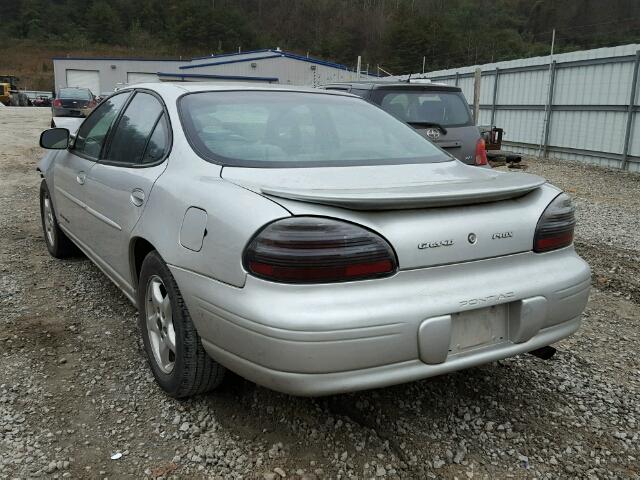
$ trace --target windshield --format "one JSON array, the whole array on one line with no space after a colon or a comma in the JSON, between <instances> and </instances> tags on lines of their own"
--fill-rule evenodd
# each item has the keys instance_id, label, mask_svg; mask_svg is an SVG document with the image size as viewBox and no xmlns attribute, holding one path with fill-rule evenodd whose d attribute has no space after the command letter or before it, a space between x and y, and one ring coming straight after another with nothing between
<instances>
[{"instance_id":1,"label":"windshield","mask_svg":"<svg viewBox=\"0 0 640 480\"><path fill-rule=\"evenodd\" d=\"M180 99L180 114L187 137L198 154L209 161L226 165L265 167L300 167L392 164L449 161L449 157L413 130L378 108L358 98L317 93L274 91L219 91L188 94Z\"/></svg>"},{"instance_id":2,"label":"windshield","mask_svg":"<svg viewBox=\"0 0 640 480\"><path fill-rule=\"evenodd\" d=\"M442 91L398 90L376 90L374 99L382 108L404 122L411 123L435 123L445 127L467 126L472 124L469 108L464 97L460 92Z\"/></svg>"},{"instance_id":3,"label":"windshield","mask_svg":"<svg viewBox=\"0 0 640 480\"><path fill-rule=\"evenodd\" d=\"M68 88L64 88L60 90L59 98L89 100L91 100L91 94L88 89Z\"/></svg>"}]
</instances>

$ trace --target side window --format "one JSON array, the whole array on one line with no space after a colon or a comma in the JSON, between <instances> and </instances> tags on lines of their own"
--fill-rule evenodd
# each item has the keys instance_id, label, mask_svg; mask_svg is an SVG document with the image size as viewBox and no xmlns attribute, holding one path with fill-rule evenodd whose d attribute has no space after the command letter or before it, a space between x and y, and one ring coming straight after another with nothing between
<instances>
[{"instance_id":1,"label":"side window","mask_svg":"<svg viewBox=\"0 0 640 480\"><path fill-rule=\"evenodd\" d=\"M148 143L142 160L142 164L152 164L163 158L167 151L169 142L168 126L165 115L163 114L158 121L150 138Z\"/></svg>"},{"instance_id":2,"label":"side window","mask_svg":"<svg viewBox=\"0 0 640 480\"><path fill-rule=\"evenodd\" d=\"M115 129L105 160L125 165L141 165L148 140L163 110L161 103L152 95L144 92L138 92L129 104L120 119Z\"/></svg>"},{"instance_id":3,"label":"side window","mask_svg":"<svg viewBox=\"0 0 640 480\"><path fill-rule=\"evenodd\" d=\"M74 151L82 154L94 159L98 159L107 134L114 120L129 96L129 92L113 96L101 103L91 115L83 123L78 131L74 145Z\"/></svg>"}]
</instances>

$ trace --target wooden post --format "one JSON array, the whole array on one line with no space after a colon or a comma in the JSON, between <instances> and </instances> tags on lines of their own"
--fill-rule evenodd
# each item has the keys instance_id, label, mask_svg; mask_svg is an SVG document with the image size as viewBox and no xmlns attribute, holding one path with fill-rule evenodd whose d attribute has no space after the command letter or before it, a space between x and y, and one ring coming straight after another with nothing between
<instances>
[{"instance_id":1,"label":"wooden post","mask_svg":"<svg viewBox=\"0 0 640 480\"><path fill-rule=\"evenodd\" d=\"M477 67L475 71L474 82L474 92L473 107L474 122L477 126L479 120L480 106L480 99L481 77L481 69Z\"/></svg>"},{"instance_id":2,"label":"wooden post","mask_svg":"<svg viewBox=\"0 0 640 480\"><path fill-rule=\"evenodd\" d=\"M496 107L498 90L499 68L496 67L495 72L493 91L491 115L490 126L492 129L495 125L495 119Z\"/></svg>"},{"instance_id":3,"label":"wooden post","mask_svg":"<svg viewBox=\"0 0 640 480\"><path fill-rule=\"evenodd\" d=\"M548 94L547 107L545 112L544 127L544 134L543 141L542 154L543 158L547 158L548 156L549 139L551 126L551 122L553 106L554 91L555 85L556 67L556 63L554 60L551 65L550 74L549 90Z\"/></svg>"}]
</instances>

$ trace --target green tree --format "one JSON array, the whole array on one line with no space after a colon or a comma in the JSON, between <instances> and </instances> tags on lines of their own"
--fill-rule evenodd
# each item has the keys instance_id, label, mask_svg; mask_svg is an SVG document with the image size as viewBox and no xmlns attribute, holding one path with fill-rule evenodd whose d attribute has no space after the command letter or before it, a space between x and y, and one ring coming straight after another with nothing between
<instances>
[{"instance_id":1,"label":"green tree","mask_svg":"<svg viewBox=\"0 0 640 480\"><path fill-rule=\"evenodd\" d=\"M120 18L117 12L110 4L103 0L99 0L92 4L88 11L86 21L89 38L96 43L115 44L122 44L123 40L122 36L123 30Z\"/></svg>"}]
</instances>

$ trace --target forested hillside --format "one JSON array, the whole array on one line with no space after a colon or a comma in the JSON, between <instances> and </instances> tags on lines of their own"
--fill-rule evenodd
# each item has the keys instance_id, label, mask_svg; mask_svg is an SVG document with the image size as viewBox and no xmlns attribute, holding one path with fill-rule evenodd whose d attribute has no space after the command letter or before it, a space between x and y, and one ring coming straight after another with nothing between
<instances>
[{"instance_id":1,"label":"forested hillside","mask_svg":"<svg viewBox=\"0 0 640 480\"><path fill-rule=\"evenodd\" d=\"M558 28L557 52L638 41L640 37L640 1L636 0L410 0L14 0L0 0L0 32L4 41L0 54L18 44L26 54L31 48L93 52L97 51L164 56L189 56L277 46L285 49L341 62L353 67L358 55L363 55L363 67L369 65L372 70L378 65L394 74L420 71L425 56L427 70L548 53L552 28Z\"/></svg>"}]
</instances>

